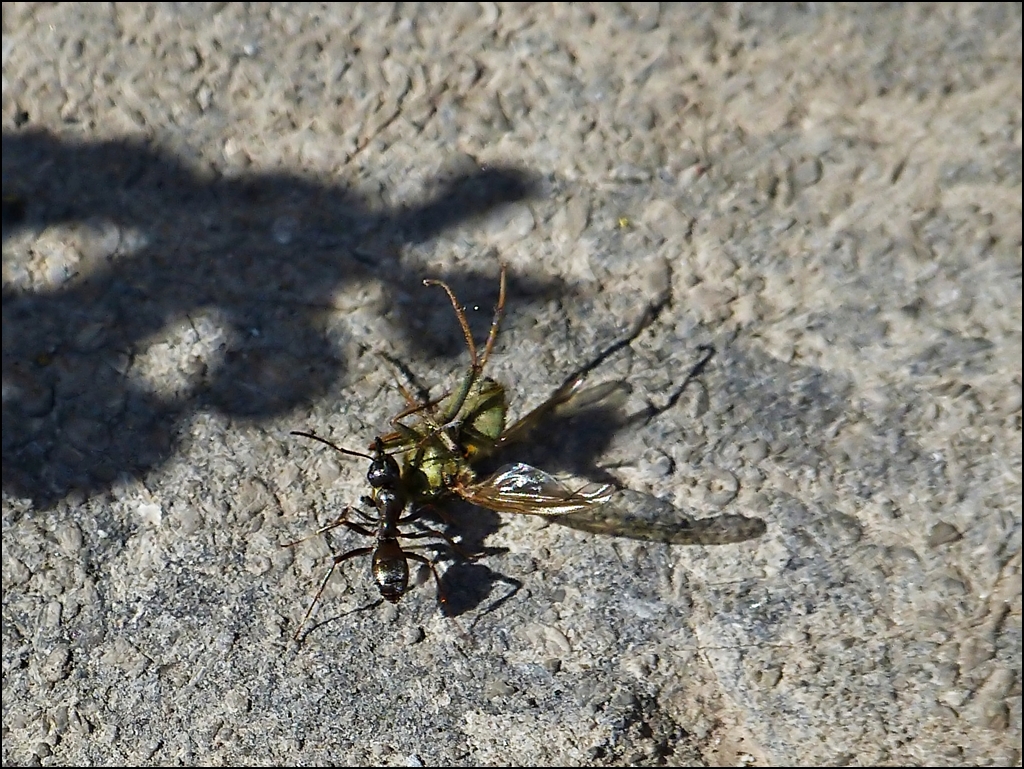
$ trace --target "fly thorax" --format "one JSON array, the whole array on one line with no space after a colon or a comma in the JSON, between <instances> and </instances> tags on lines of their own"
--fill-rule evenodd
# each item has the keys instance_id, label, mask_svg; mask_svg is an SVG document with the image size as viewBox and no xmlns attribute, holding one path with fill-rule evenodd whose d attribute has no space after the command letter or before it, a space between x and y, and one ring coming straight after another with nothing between
<instances>
[{"instance_id":1,"label":"fly thorax","mask_svg":"<svg viewBox=\"0 0 1024 769\"><path fill-rule=\"evenodd\" d=\"M475 383L463 408L458 431L458 442L465 456L469 456L492 448L504 430L507 411L507 405L504 387L492 379L484 378Z\"/></svg>"},{"instance_id":2,"label":"fly thorax","mask_svg":"<svg viewBox=\"0 0 1024 769\"><path fill-rule=\"evenodd\" d=\"M425 448L425 449L418 459L415 469L417 473L419 482L418 494L422 496L434 496L444 490L447 467L453 460L451 453L439 445L433 444Z\"/></svg>"}]
</instances>

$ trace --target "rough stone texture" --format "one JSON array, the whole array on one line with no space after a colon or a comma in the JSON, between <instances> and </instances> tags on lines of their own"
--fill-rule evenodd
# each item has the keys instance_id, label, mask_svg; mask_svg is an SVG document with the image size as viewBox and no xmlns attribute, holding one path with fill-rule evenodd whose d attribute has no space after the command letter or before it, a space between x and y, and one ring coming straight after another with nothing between
<instances>
[{"instance_id":1,"label":"rough stone texture","mask_svg":"<svg viewBox=\"0 0 1024 769\"><path fill-rule=\"evenodd\" d=\"M730 764L1021 764L1021 5L701 6L662 3L489 5L5 4L3 14L3 759L5 764ZM303 644L290 639L333 553L367 542L338 531L286 549L365 493L365 465L287 435L302 427L362 449L404 404L380 352L397 356L438 394L467 360L460 332L443 293L419 285L424 276L450 280L483 337L502 259L511 267L508 317L491 366L520 414L629 329L650 304L665 303L652 325L591 376L630 383L629 409L656 413L621 430L600 418L542 432L531 447L551 469L593 470L704 516L737 512L765 519L765 536L739 544L687 547L591 535L525 517L458 511L452 527L488 550L478 563L442 562L453 620L437 610L428 573L397 607L377 605L365 558L347 563L330 585ZM705 343L718 351L694 383L678 388Z\"/></svg>"}]
</instances>

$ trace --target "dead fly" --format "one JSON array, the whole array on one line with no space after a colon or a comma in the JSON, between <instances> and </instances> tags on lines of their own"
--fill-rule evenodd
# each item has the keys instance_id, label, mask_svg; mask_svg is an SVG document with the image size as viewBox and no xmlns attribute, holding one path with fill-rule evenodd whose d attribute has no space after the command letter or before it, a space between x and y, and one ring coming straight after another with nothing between
<instances>
[{"instance_id":1,"label":"dead fly","mask_svg":"<svg viewBox=\"0 0 1024 769\"><path fill-rule=\"evenodd\" d=\"M482 355L474 342L464 310L447 283L428 279L424 285L441 287L448 295L463 333L470 357L470 365L455 389L437 400L416 396L399 383L408 407L390 421L395 431L375 439L370 454L344 449L312 433L295 433L324 443L342 453L371 460L367 478L373 492L362 501L376 511L376 516L354 509L374 530L348 519L352 507L316 534L341 526L376 539L375 544L336 555L302 623L308 619L336 566L351 558L372 554L372 571L382 597L396 603L408 588L408 558L429 566L437 584L439 601L444 601L434 561L400 546L399 539L443 538L418 547L464 552L449 536L427 527L420 520L427 511L453 496L496 512L541 515L580 530L676 544L718 544L743 541L764 533L764 521L731 515L696 521L665 500L610 484L566 481L525 463L508 464L480 479L474 466L506 446L521 440L552 417L597 403L627 386L616 381L583 388L587 374L609 355L630 343L651 320L650 312L629 335L564 382L547 400L507 428L507 398L504 386L482 374L494 346L505 306L506 268L502 264L498 299ZM402 532L401 525L416 523L417 531ZM708 356L688 376L684 386L708 360Z\"/></svg>"},{"instance_id":2,"label":"dead fly","mask_svg":"<svg viewBox=\"0 0 1024 769\"><path fill-rule=\"evenodd\" d=\"M437 401L414 397L405 387L398 385L409 406L391 421L396 431L378 439L385 450L402 455L404 463L402 475L412 498L421 503L455 496L495 512L541 515L580 530L676 544L721 544L743 541L764 533L764 521L734 514L696 521L666 500L611 484L563 480L525 463L507 464L481 480L473 467L508 445L525 439L533 430L555 418L590 407L629 388L620 380L584 387L587 375L610 355L631 343L653 319L652 307L631 332L583 368L569 377L547 400L506 428L507 406L505 386L482 374L495 342L504 309L507 270L501 269L499 295L483 354L479 355L463 309L448 284L428 279L424 284L439 286L447 293L463 332L471 362L457 389ZM711 358L712 348L704 347L705 356L696 364L670 400L670 405ZM402 420L416 418L411 426Z\"/></svg>"}]
</instances>

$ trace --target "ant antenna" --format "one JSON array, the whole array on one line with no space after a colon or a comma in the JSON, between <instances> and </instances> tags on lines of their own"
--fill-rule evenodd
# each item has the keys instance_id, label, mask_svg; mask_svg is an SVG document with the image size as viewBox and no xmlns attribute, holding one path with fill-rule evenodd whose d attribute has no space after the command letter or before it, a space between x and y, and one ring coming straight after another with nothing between
<instances>
[{"instance_id":1,"label":"ant antenna","mask_svg":"<svg viewBox=\"0 0 1024 769\"><path fill-rule=\"evenodd\" d=\"M322 443L334 449L340 453L372 460L375 458L365 453L341 447L328 440L313 433L301 431L291 431L290 434L308 438Z\"/></svg>"}]
</instances>

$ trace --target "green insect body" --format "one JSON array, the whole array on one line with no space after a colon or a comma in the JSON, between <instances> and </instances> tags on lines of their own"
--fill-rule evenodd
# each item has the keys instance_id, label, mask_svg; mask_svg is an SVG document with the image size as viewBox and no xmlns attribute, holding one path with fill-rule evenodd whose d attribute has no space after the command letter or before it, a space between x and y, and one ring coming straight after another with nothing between
<instances>
[{"instance_id":1,"label":"green insect body","mask_svg":"<svg viewBox=\"0 0 1024 769\"><path fill-rule=\"evenodd\" d=\"M408 450L401 452L403 486L412 499L430 501L449 495L453 488L470 485L476 477L470 464L481 459L494 450L505 428L507 405L504 387L491 378L479 378L471 383L461 405L450 417L452 403L460 394L456 393L443 400L438 411L442 418L422 418L413 426L396 423L397 431L385 439L385 444L394 447L409 446ZM440 422L446 416L447 422Z\"/></svg>"}]
</instances>

